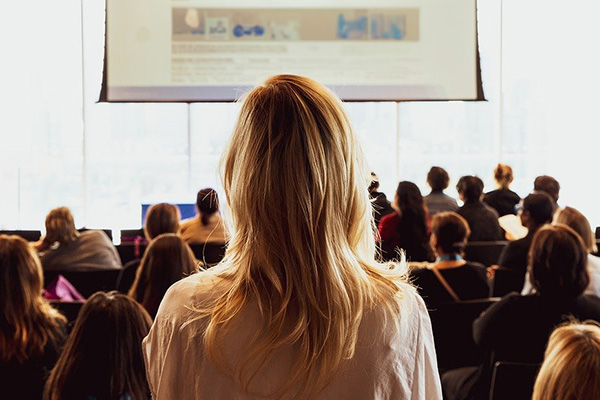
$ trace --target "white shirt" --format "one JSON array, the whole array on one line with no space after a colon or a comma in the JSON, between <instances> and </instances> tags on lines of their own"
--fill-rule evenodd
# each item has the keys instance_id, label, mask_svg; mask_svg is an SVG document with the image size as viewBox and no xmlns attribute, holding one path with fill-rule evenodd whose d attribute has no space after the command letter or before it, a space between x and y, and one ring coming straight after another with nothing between
<instances>
[{"instance_id":1,"label":"white shirt","mask_svg":"<svg viewBox=\"0 0 600 400\"><path fill-rule=\"evenodd\" d=\"M391 321L384 325L381 311L372 311L365 314L361 323L354 357L343 363L328 386L311 399L317 400L334 399L339 400L438 400L442 398L431 325L424 303L413 288L406 284L403 289L399 322ZM150 332L143 343L148 378L153 397L157 400L224 399L244 400L270 398L249 395L241 389L234 379L218 370L207 358L203 346L202 338L207 319L197 319L197 313L188 306L201 303L218 293L218 289L206 290L215 280L215 269L193 275L174 284L166 293ZM233 329L223 338L224 355L228 365L236 365L256 330L260 328L260 319L256 305L249 305L236 318ZM287 371L294 360L291 346L274 353L251 382L250 392L265 396L275 391L287 378Z\"/></svg>"}]
</instances>

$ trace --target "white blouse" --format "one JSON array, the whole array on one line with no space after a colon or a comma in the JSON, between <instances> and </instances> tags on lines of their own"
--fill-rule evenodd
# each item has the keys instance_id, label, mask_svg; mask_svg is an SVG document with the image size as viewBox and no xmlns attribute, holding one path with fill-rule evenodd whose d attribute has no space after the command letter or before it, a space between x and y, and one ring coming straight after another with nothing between
<instances>
[{"instance_id":1,"label":"white blouse","mask_svg":"<svg viewBox=\"0 0 600 400\"><path fill-rule=\"evenodd\" d=\"M217 399L230 400L270 399L269 395L278 389L287 378L287 373L293 361L293 346L275 352L252 380L247 391L243 390L235 379L218 369L207 357L204 350L202 339L206 324L206 318L197 318L197 314L191 307L202 303L219 292L214 286L211 290L203 289L210 286L211 280L216 284L215 269L193 275L174 284L167 292L161 304L153 326L143 343L148 378L153 398L159 400ZM312 398L316 400L332 399L357 400L417 400L442 399L441 390L430 320L423 301L413 288L406 284L403 288L400 321L384 323L381 309L366 313L361 323L354 357L343 363L328 386ZM239 353L243 354L256 331L262 328L256 304L250 304L236 318L233 327L223 339L223 352L228 366L236 366L240 360Z\"/></svg>"}]
</instances>

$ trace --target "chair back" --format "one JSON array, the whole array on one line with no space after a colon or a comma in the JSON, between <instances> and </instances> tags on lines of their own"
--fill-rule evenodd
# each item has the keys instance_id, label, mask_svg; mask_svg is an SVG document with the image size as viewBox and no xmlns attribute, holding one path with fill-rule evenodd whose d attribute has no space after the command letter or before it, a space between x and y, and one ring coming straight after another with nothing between
<instances>
[{"instance_id":1,"label":"chair back","mask_svg":"<svg viewBox=\"0 0 600 400\"><path fill-rule=\"evenodd\" d=\"M196 258L204 263L205 267L210 267L215 265L219 263L224 257L227 245L222 243L205 243L203 244L194 244L190 245L190 249L191 248Z\"/></svg>"},{"instance_id":2,"label":"chair back","mask_svg":"<svg viewBox=\"0 0 600 400\"><path fill-rule=\"evenodd\" d=\"M132 243L122 243L116 246L118 252L123 266L124 265L133 260L142 258L147 247L147 243L137 242Z\"/></svg>"},{"instance_id":3,"label":"chair back","mask_svg":"<svg viewBox=\"0 0 600 400\"><path fill-rule=\"evenodd\" d=\"M493 371L489 400L530 400L532 396L535 380L541 364L534 364L510 362L496 362Z\"/></svg>"},{"instance_id":4,"label":"chair back","mask_svg":"<svg viewBox=\"0 0 600 400\"><path fill-rule=\"evenodd\" d=\"M0 230L0 234L9 235L15 235L32 242L37 241L41 238L41 231L37 230Z\"/></svg>"},{"instance_id":5,"label":"chair back","mask_svg":"<svg viewBox=\"0 0 600 400\"><path fill-rule=\"evenodd\" d=\"M468 242L465 248L465 259L474 262L478 262L488 267L492 265L496 265L498 263L501 252L508 243L507 241L491 241L489 242Z\"/></svg>"},{"instance_id":6,"label":"chair back","mask_svg":"<svg viewBox=\"0 0 600 400\"><path fill-rule=\"evenodd\" d=\"M474 321L490 306L500 299L494 298L489 299L471 300L441 304L429 311L432 325L439 369L443 371L456 368L479 365L482 361L483 355L478 346L474 343L472 327Z\"/></svg>"},{"instance_id":7,"label":"chair back","mask_svg":"<svg viewBox=\"0 0 600 400\"><path fill-rule=\"evenodd\" d=\"M49 301L50 305L59 311L63 315L67 318L69 324L72 324L77 318L80 310L85 302L75 301L71 302L61 301Z\"/></svg>"},{"instance_id":8,"label":"chair back","mask_svg":"<svg viewBox=\"0 0 600 400\"><path fill-rule=\"evenodd\" d=\"M117 285L117 290L124 294L128 293L135 279L138 268L141 262L141 259L136 259L126 263L124 267L119 281Z\"/></svg>"},{"instance_id":9,"label":"chair back","mask_svg":"<svg viewBox=\"0 0 600 400\"><path fill-rule=\"evenodd\" d=\"M114 270L84 271L44 271L44 286L45 286L54 280L58 274L63 275L85 298L89 298L93 294L98 291L108 292L116 289L122 273L123 269L118 269Z\"/></svg>"},{"instance_id":10,"label":"chair back","mask_svg":"<svg viewBox=\"0 0 600 400\"><path fill-rule=\"evenodd\" d=\"M495 271L491 289L491 296L496 297L501 297L511 292L522 292L525 277L523 272L503 267L498 267Z\"/></svg>"}]
</instances>

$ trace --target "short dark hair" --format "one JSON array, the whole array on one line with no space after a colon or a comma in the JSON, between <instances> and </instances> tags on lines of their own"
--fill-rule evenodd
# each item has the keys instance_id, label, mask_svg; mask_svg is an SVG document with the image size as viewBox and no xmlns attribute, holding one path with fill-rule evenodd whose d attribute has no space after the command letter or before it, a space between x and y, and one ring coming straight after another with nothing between
<instances>
[{"instance_id":1,"label":"short dark hair","mask_svg":"<svg viewBox=\"0 0 600 400\"><path fill-rule=\"evenodd\" d=\"M200 190L197 194L196 206L201 214L201 222L204 226L208 225L208 221L210 217L219 210L219 201L217 193L214 189L210 188L206 188Z\"/></svg>"},{"instance_id":2,"label":"short dark hair","mask_svg":"<svg viewBox=\"0 0 600 400\"><path fill-rule=\"evenodd\" d=\"M554 203L551 197L546 192L536 192L528 195L523 201L523 211L527 211L535 223L538 225L549 223L552 221L554 210Z\"/></svg>"},{"instance_id":3,"label":"short dark hair","mask_svg":"<svg viewBox=\"0 0 600 400\"><path fill-rule=\"evenodd\" d=\"M464 176L459 179L456 188L459 193L463 195L465 203L472 203L480 201L483 192L484 184L480 178L476 176Z\"/></svg>"},{"instance_id":4,"label":"short dark hair","mask_svg":"<svg viewBox=\"0 0 600 400\"><path fill-rule=\"evenodd\" d=\"M436 236L438 246L446 253L460 253L464 248L464 246L471 232L467 221L461 216L454 212L441 212L434 216L431 223L431 233Z\"/></svg>"},{"instance_id":5,"label":"short dark hair","mask_svg":"<svg viewBox=\"0 0 600 400\"><path fill-rule=\"evenodd\" d=\"M431 189L437 191L443 190L447 188L449 184L449 176L446 170L442 168L437 166L432 166L427 175L427 182Z\"/></svg>"},{"instance_id":6,"label":"short dark hair","mask_svg":"<svg viewBox=\"0 0 600 400\"><path fill-rule=\"evenodd\" d=\"M538 191L544 192L550 195L554 202L557 202L559 197L560 185L558 181L554 178L550 176L546 175L542 175L537 177L534 182L534 191Z\"/></svg>"},{"instance_id":7,"label":"short dark hair","mask_svg":"<svg viewBox=\"0 0 600 400\"><path fill-rule=\"evenodd\" d=\"M547 225L538 230L533 239L529 253L529 267L532 285L540 295L561 298L575 298L582 294L588 285L589 279L587 268L587 261L588 257L587 250L581 238L573 229L566 225L560 224L556 225Z\"/></svg>"}]
</instances>

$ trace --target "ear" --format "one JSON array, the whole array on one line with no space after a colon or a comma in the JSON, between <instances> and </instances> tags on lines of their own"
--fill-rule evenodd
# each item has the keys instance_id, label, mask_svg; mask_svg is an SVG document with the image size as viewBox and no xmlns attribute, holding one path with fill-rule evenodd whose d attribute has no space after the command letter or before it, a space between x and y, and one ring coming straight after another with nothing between
<instances>
[{"instance_id":1,"label":"ear","mask_svg":"<svg viewBox=\"0 0 600 400\"><path fill-rule=\"evenodd\" d=\"M436 235L432 233L430 236L430 240L429 241L431 249L435 252L433 253L437 253L436 250L438 246L438 240Z\"/></svg>"},{"instance_id":2,"label":"ear","mask_svg":"<svg viewBox=\"0 0 600 400\"><path fill-rule=\"evenodd\" d=\"M527 227L531 220L531 216L529 211L525 210L524 210L520 213L520 217L521 223L524 227Z\"/></svg>"}]
</instances>

